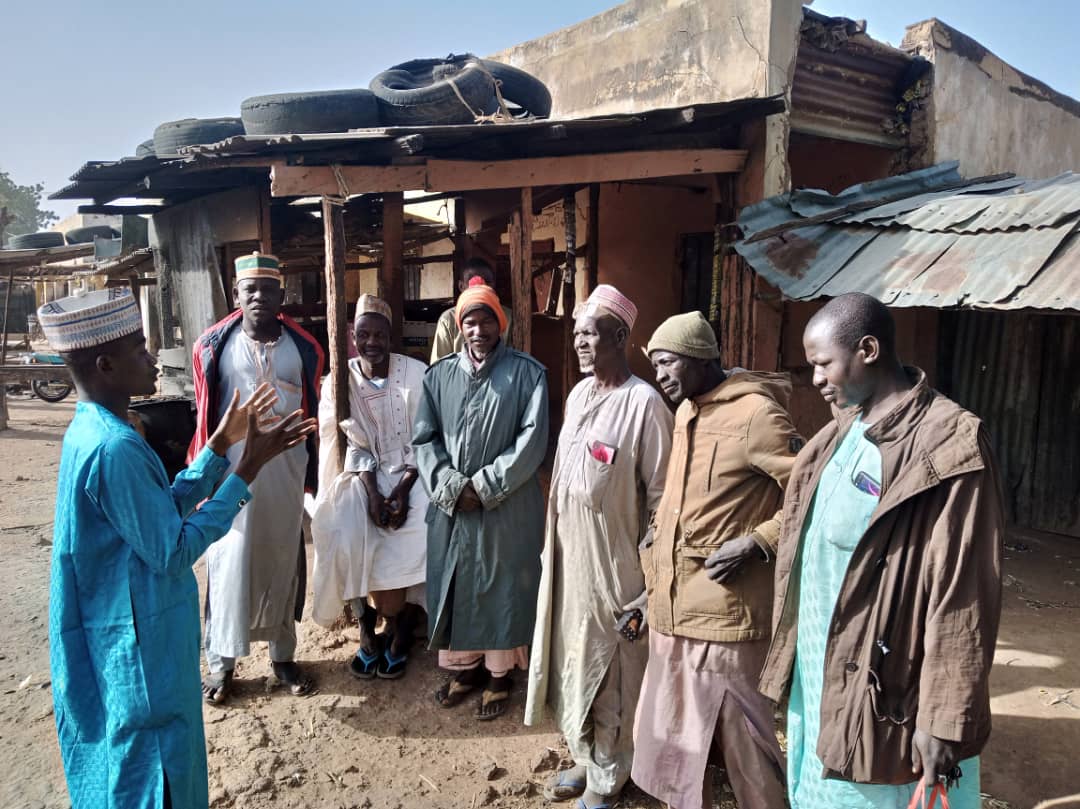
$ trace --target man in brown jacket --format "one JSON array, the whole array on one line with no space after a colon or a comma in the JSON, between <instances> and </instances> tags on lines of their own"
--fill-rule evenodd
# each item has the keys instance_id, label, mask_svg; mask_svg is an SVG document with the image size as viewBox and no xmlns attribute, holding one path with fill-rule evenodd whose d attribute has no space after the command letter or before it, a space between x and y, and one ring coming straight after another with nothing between
<instances>
[{"instance_id":1,"label":"man in brown jacket","mask_svg":"<svg viewBox=\"0 0 1080 809\"><path fill-rule=\"evenodd\" d=\"M711 747L720 755L741 809L784 809L783 757L776 740L772 706L757 690L757 680L768 647L774 558L780 531L779 512L788 475L802 443L785 409L792 389L786 375L722 370L714 331L699 311L668 318L653 335L647 347L660 387L678 407L664 493L655 516L652 546L641 550L648 591L649 659L636 715L633 779L640 787L676 809L712 807L710 778L706 777Z\"/></svg>"},{"instance_id":2,"label":"man in brown jacket","mask_svg":"<svg viewBox=\"0 0 1080 809\"><path fill-rule=\"evenodd\" d=\"M761 682L762 692L778 702L789 685L788 748L789 796L793 809L874 809L907 805L921 776L930 784L963 776L949 798L954 809L979 806L978 757L990 731L988 679L998 627L1003 514L999 480L986 432L977 418L929 387L921 370L903 367L896 355L893 320L887 308L873 297L853 293L832 300L810 321L803 338L815 385L838 415L807 444L790 473L777 566L774 635Z\"/></svg>"}]
</instances>

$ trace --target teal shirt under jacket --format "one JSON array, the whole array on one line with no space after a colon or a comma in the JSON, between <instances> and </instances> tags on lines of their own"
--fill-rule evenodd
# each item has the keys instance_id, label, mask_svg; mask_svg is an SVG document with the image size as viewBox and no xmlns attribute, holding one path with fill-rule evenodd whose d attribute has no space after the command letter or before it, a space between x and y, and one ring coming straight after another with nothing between
<instances>
[{"instance_id":1,"label":"teal shirt under jacket","mask_svg":"<svg viewBox=\"0 0 1080 809\"><path fill-rule=\"evenodd\" d=\"M548 447L548 398L545 367L528 355L509 348L500 342L481 367L475 368L465 351L446 357L427 370L413 431L416 464L431 501L428 510L427 599L431 648L457 650L506 650L531 643L539 582L545 511L537 474ZM456 502L465 485L471 481L484 507L474 512L457 512Z\"/></svg>"},{"instance_id":2,"label":"teal shirt under jacket","mask_svg":"<svg viewBox=\"0 0 1080 809\"><path fill-rule=\"evenodd\" d=\"M167 782L174 809L205 809L209 801L200 687L198 589L191 566L212 542L223 536L251 494L242 479L230 474L213 497L196 510L225 473L229 462L205 448L171 485L162 464L146 442L124 421L99 405L80 401L64 439L59 473L50 592L50 658L56 723L69 791L75 809L161 809Z\"/></svg>"}]
</instances>

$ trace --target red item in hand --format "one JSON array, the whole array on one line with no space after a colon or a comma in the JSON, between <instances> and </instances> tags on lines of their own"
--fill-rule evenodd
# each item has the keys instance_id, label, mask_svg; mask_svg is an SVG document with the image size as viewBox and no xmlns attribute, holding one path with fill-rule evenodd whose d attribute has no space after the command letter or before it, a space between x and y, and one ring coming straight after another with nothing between
<instances>
[{"instance_id":1,"label":"red item in hand","mask_svg":"<svg viewBox=\"0 0 1080 809\"><path fill-rule=\"evenodd\" d=\"M928 801L926 795L927 785L924 777L920 781L914 793L908 806L908 809L934 809L936 803L939 797L941 801L941 809L950 809L946 788L944 784L940 782L935 783L930 793Z\"/></svg>"}]
</instances>

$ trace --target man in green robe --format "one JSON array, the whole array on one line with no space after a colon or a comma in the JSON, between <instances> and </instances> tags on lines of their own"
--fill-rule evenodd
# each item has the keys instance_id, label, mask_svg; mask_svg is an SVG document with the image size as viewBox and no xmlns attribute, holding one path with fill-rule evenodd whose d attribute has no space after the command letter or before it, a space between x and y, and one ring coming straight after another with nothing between
<instances>
[{"instance_id":1,"label":"man in green robe","mask_svg":"<svg viewBox=\"0 0 1080 809\"><path fill-rule=\"evenodd\" d=\"M460 295L455 313L466 342L459 353L443 358L428 370L414 424L413 444L421 481L429 494L427 583L430 647L440 650L440 666L454 672L435 695L440 706L453 708L473 689L486 684L476 718L487 721L502 714L509 696L511 669L528 667L527 645L532 637L540 572L540 553L543 543L544 505L537 474L547 448L548 412L545 370L534 358L506 346L499 336L505 328L505 315L493 289L476 282Z\"/></svg>"}]
</instances>

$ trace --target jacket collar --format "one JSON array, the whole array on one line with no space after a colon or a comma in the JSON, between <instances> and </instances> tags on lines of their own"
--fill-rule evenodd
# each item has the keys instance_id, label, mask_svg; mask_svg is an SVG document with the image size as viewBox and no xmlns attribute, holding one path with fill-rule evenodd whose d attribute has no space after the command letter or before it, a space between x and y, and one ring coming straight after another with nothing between
<instances>
[{"instance_id":1,"label":"jacket collar","mask_svg":"<svg viewBox=\"0 0 1080 809\"><path fill-rule=\"evenodd\" d=\"M891 443L907 436L918 424L922 419L936 395L927 383L925 374L921 369L905 365L904 370L913 386L890 411L866 430L866 437L879 445ZM843 438L854 423L863 416L863 407L853 407L840 410L836 417L839 429L839 441Z\"/></svg>"},{"instance_id":2,"label":"jacket collar","mask_svg":"<svg viewBox=\"0 0 1080 809\"><path fill-rule=\"evenodd\" d=\"M469 353L468 345L463 345L458 356L460 368L471 376L484 377L490 375L492 369L500 361L507 350L504 340L500 338L495 347L478 367L474 363Z\"/></svg>"},{"instance_id":3,"label":"jacket collar","mask_svg":"<svg viewBox=\"0 0 1080 809\"><path fill-rule=\"evenodd\" d=\"M961 408L935 391L928 385L925 373L916 367L904 367L913 386L889 412L866 430L865 437L879 446L882 456L885 494L882 499L882 510L945 479L981 468L984 464L979 446L974 422L960 423ZM837 433L833 448L843 440L853 423L862 416L862 408L848 408L837 415Z\"/></svg>"},{"instance_id":4,"label":"jacket collar","mask_svg":"<svg viewBox=\"0 0 1080 809\"><path fill-rule=\"evenodd\" d=\"M724 369L725 379L710 390L690 399L695 409L712 404L733 400L750 393L767 396L786 408L791 397L791 383L789 374L781 372L768 372L750 371L740 368Z\"/></svg>"}]
</instances>

